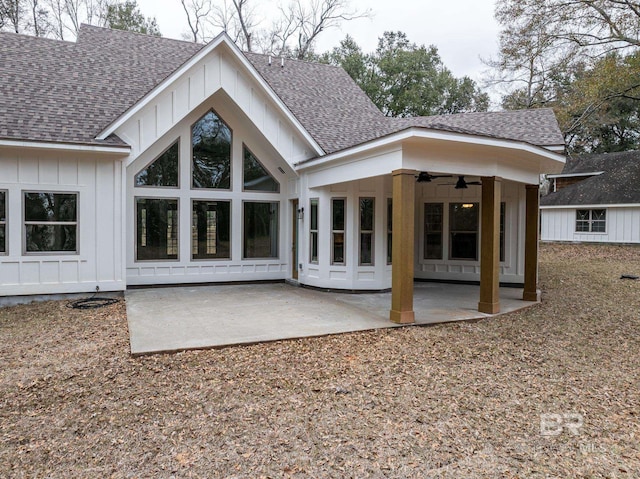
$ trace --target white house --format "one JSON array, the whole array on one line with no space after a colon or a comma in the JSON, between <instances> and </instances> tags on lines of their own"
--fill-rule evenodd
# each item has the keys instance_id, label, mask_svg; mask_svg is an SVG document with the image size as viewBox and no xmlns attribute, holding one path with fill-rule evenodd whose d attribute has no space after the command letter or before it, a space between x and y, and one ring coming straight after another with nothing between
<instances>
[{"instance_id":1,"label":"white house","mask_svg":"<svg viewBox=\"0 0 640 479\"><path fill-rule=\"evenodd\" d=\"M640 151L623 152L569 157L562 173L548 176L551 181L551 192L541 198L541 240L548 241L594 242L619 243L640 243Z\"/></svg>"},{"instance_id":2,"label":"white house","mask_svg":"<svg viewBox=\"0 0 640 479\"><path fill-rule=\"evenodd\" d=\"M75 44L0 32L0 268L0 296L117 290L136 285L288 280L312 287L348 290L392 290L391 320L412 321L413 279L481 282L480 311L499 311L498 283L524 284L524 299L536 300L539 174L559 172L564 165L563 140L552 110L477 113L406 119L385 117L341 68L241 52L224 33L205 46L83 25Z\"/></svg>"}]
</instances>

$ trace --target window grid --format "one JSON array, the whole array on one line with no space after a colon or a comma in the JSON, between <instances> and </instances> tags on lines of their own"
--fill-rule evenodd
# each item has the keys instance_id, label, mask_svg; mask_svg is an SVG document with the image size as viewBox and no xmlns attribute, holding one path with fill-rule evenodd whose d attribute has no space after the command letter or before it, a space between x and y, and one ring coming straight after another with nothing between
<instances>
[{"instance_id":1,"label":"window grid","mask_svg":"<svg viewBox=\"0 0 640 479\"><path fill-rule=\"evenodd\" d=\"M443 219L444 203L425 203L424 216L424 236L424 259L430 259L441 260L443 257Z\"/></svg>"},{"instance_id":2,"label":"window grid","mask_svg":"<svg viewBox=\"0 0 640 479\"><path fill-rule=\"evenodd\" d=\"M594 209L592 210L576 210L576 232L583 233L606 233L606 209Z\"/></svg>"},{"instance_id":3,"label":"window grid","mask_svg":"<svg viewBox=\"0 0 640 479\"><path fill-rule=\"evenodd\" d=\"M449 234L450 238L449 257L452 260L478 260L478 239L479 217L479 203L449 203Z\"/></svg>"}]
</instances>

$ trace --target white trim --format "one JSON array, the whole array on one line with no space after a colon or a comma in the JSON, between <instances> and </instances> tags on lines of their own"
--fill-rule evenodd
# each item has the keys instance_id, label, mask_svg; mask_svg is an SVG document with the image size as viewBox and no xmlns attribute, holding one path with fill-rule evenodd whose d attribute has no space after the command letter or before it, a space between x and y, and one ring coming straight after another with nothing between
<instances>
[{"instance_id":1,"label":"white trim","mask_svg":"<svg viewBox=\"0 0 640 479\"><path fill-rule=\"evenodd\" d=\"M583 205L548 205L540 206L540 210L549 209L567 209L571 210L584 209L597 209L620 208L636 208L640 207L640 204L591 204Z\"/></svg>"},{"instance_id":2,"label":"white trim","mask_svg":"<svg viewBox=\"0 0 640 479\"><path fill-rule=\"evenodd\" d=\"M560 152L564 153L565 151L565 146L563 145L556 145L554 146L544 146L545 149L556 152Z\"/></svg>"},{"instance_id":3,"label":"white trim","mask_svg":"<svg viewBox=\"0 0 640 479\"><path fill-rule=\"evenodd\" d=\"M56 143L54 142L41 142L25 140L14 140L0 139L0 147L9 147L33 149L63 151L98 153L125 156L130 154L130 146L105 146L85 144Z\"/></svg>"},{"instance_id":4,"label":"white trim","mask_svg":"<svg viewBox=\"0 0 640 479\"><path fill-rule=\"evenodd\" d=\"M596 176L600 175L604 173L604 171L600 171L596 172L581 173L563 174L551 174L547 175L547 178L551 179L560 178L581 177L585 177Z\"/></svg>"},{"instance_id":5,"label":"white trim","mask_svg":"<svg viewBox=\"0 0 640 479\"><path fill-rule=\"evenodd\" d=\"M303 170L339 160L349 156L356 155L381 147L415 138L431 139L505 148L517 149L538 155L558 162L565 163L565 157L548 149L523 142L514 140L498 139L474 135L440 131L422 127L411 127L399 132L374 140L316 159L303 161L294 165L297 170Z\"/></svg>"},{"instance_id":6,"label":"white trim","mask_svg":"<svg viewBox=\"0 0 640 479\"><path fill-rule=\"evenodd\" d=\"M179 78L221 44L227 45L233 52L237 58L249 72L254 80L261 86L268 96L281 110L287 118L314 149L317 155L325 154L322 149L258 72L228 36L225 32L222 32L180 67L172 73L123 114L111 123L97 135L96 139L103 140L113 133L146 106Z\"/></svg>"}]
</instances>

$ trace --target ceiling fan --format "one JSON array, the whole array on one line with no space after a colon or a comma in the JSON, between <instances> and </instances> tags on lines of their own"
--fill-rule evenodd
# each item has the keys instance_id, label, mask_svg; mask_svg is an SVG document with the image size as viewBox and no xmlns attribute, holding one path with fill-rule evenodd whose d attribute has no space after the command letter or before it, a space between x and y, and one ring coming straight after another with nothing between
<instances>
[{"instance_id":1,"label":"ceiling fan","mask_svg":"<svg viewBox=\"0 0 640 479\"><path fill-rule=\"evenodd\" d=\"M483 184L479 181L471 181L467 182L464 177L465 176L458 176L458 179L454 187L456 189L467 189L469 184L470 185L481 185Z\"/></svg>"},{"instance_id":2,"label":"ceiling fan","mask_svg":"<svg viewBox=\"0 0 640 479\"><path fill-rule=\"evenodd\" d=\"M419 183L427 182L431 182L433 179L442 178L450 178L453 176L451 175L432 175L427 172L421 172L416 176L418 184Z\"/></svg>"}]
</instances>

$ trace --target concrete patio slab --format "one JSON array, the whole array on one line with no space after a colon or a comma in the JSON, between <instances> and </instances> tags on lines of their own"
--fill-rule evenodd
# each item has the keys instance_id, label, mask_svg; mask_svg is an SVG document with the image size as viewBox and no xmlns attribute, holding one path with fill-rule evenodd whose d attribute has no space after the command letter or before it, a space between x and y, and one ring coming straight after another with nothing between
<instances>
[{"instance_id":1,"label":"concrete patio slab","mask_svg":"<svg viewBox=\"0 0 640 479\"><path fill-rule=\"evenodd\" d=\"M128 290L125 295L132 355L216 347L297 338L402 326L388 321L392 293L351 294L322 292L281 283L269 284L193 286ZM491 316L477 311L479 286L432 283L416 283L414 299L416 325L483 318ZM535 304L521 301L522 289L500 288L502 314Z\"/></svg>"}]
</instances>

